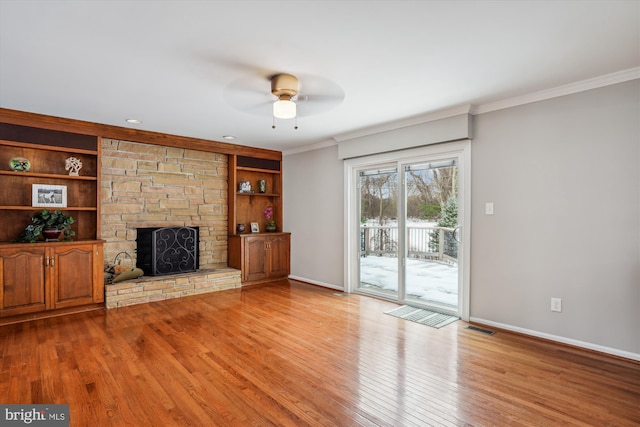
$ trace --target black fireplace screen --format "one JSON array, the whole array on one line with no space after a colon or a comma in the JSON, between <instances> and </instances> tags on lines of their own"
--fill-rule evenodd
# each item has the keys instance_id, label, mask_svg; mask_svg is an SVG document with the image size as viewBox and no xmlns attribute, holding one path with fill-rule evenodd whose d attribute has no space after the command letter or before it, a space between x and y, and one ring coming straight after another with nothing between
<instances>
[{"instance_id":1,"label":"black fireplace screen","mask_svg":"<svg viewBox=\"0 0 640 427\"><path fill-rule=\"evenodd\" d=\"M199 256L198 252L199 240L199 227L165 227L163 228L137 228L137 267L142 269L145 275L156 276L183 273L196 271L199 267Z\"/></svg>"}]
</instances>

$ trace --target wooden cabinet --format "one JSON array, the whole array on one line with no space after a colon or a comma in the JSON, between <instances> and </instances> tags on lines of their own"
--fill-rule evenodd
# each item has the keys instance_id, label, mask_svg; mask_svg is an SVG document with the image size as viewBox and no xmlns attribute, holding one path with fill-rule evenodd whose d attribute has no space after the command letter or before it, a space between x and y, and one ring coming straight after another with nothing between
<instances>
[{"instance_id":1,"label":"wooden cabinet","mask_svg":"<svg viewBox=\"0 0 640 427\"><path fill-rule=\"evenodd\" d=\"M102 242L90 243L81 242L76 244L60 246L50 249L50 263L51 282L53 290L53 308L57 309L80 306L88 304L104 302L104 274Z\"/></svg>"},{"instance_id":2,"label":"wooden cabinet","mask_svg":"<svg viewBox=\"0 0 640 427\"><path fill-rule=\"evenodd\" d=\"M281 159L268 159L231 155L229 159L229 248L228 257L229 267L241 269L243 283L255 283L287 277L290 271L290 233L283 232ZM276 232L265 232L267 220L263 214L268 207L272 209L272 219L276 225ZM251 223L257 223L260 233L251 233ZM249 182L251 191L242 190L241 182ZM238 224L243 224L246 230L242 233L237 231ZM265 184L265 192L260 192L260 180Z\"/></svg>"},{"instance_id":3,"label":"wooden cabinet","mask_svg":"<svg viewBox=\"0 0 640 427\"><path fill-rule=\"evenodd\" d=\"M39 247L32 247L21 245L21 248L0 249L0 317L37 312L46 310L51 304L45 281L47 270L45 270L45 259L49 259L45 248Z\"/></svg>"},{"instance_id":4,"label":"wooden cabinet","mask_svg":"<svg viewBox=\"0 0 640 427\"><path fill-rule=\"evenodd\" d=\"M272 219L276 224L276 231L282 231L282 200L281 196L282 186L281 161L241 156L229 156L229 215L228 224L229 234L237 234L237 224L244 224L246 233L251 231L251 223L257 223L261 232L266 231L267 220L264 215L265 208L272 207ZM252 191L248 192L239 191L241 182L249 182ZM259 181L264 181L266 189L265 193L260 192Z\"/></svg>"},{"instance_id":5,"label":"wooden cabinet","mask_svg":"<svg viewBox=\"0 0 640 427\"><path fill-rule=\"evenodd\" d=\"M290 270L290 233L264 233L252 235L233 235L229 237L229 266L242 270L242 282L249 284L256 283L288 277Z\"/></svg>"},{"instance_id":6,"label":"wooden cabinet","mask_svg":"<svg viewBox=\"0 0 640 427\"><path fill-rule=\"evenodd\" d=\"M6 123L0 114L0 216L3 225L0 229L0 324L104 306L103 243L100 239L99 203L100 137L64 131L63 122L21 119L19 123ZM71 229L75 232L74 241L60 242L12 243L23 231L35 213L44 209L60 209L75 219ZM50 200L34 198L34 189L44 187L55 189L56 195ZM75 176L67 167L67 162L79 162L83 165ZM17 158L24 167L15 168Z\"/></svg>"},{"instance_id":7,"label":"wooden cabinet","mask_svg":"<svg viewBox=\"0 0 640 427\"><path fill-rule=\"evenodd\" d=\"M84 242L54 242L27 244L0 244L0 318L31 314L51 314L52 311L79 307L90 308L97 303L100 307L104 299L103 264L103 241L86 241Z\"/></svg>"}]
</instances>

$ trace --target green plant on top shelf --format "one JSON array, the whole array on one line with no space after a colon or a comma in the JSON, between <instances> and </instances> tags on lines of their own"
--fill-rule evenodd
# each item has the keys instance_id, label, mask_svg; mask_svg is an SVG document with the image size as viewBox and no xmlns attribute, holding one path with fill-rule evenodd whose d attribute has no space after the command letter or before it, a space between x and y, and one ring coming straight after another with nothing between
<instances>
[{"instance_id":1,"label":"green plant on top shelf","mask_svg":"<svg viewBox=\"0 0 640 427\"><path fill-rule=\"evenodd\" d=\"M15 241L25 243L36 243L43 234L43 230L48 229L55 229L64 232L64 240L72 240L72 237L75 236L75 232L71 230L71 224L75 223L74 218L59 210L52 211L45 209L36 213L31 219L30 224L26 226L24 230Z\"/></svg>"}]
</instances>

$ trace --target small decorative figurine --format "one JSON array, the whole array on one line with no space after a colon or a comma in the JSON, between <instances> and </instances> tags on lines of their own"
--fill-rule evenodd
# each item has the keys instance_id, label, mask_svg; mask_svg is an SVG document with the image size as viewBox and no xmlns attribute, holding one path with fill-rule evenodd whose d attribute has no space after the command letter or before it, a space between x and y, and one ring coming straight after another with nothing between
<instances>
[{"instance_id":1,"label":"small decorative figurine","mask_svg":"<svg viewBox=\"0 0 640 427\"><path fill-rule=\"evenodd\" d=\"M15 157L10 160L9 165L11 170L18 172L25 172L30 170L31 166L31 164L29 160L23 157Z\"/></svg>"},{"instance_id":2,"label":"small decorative figurine","mask_svg":"<svg viewBox=\"0 0 640 427\"><path fill-rule=\"evenodd\" d=\"M266 180L260 180L258 181L259 187L259 192L262 193L266 193Z\"/></svg>"},{"instance_id":3,"label":"small decorative figurine","mask_svg":"<svg viewBox=\"0 0 640 427\"><path fill-rule=\"evenodd\" d=\"M66 159L65 170L68 170L70 176L78 176L79 174L79 170L83 167L82 162L78 159L74 157L70 157Z\"/></svg>"}]
</instances>

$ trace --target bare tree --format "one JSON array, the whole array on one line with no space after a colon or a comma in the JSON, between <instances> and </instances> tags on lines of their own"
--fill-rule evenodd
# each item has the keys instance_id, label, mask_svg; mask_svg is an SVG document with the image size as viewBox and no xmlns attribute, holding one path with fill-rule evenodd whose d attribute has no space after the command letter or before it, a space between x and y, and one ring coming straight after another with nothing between
<instances>
[{"instance_id":1,"label":"bare tree","mask_svg":"<svg viewBox=\"0 0 640 427\"><path fill-rule=\"evenodd\" d=\"M441 167L441 168L417 170L413 170L409 172L412 179L408 181L409 190L413 195L419 199L423 207L432 206L438 206L442 207L451 196L457 196L457 167Z\"/></svg>"},{"instance_id":2,"label":"bare tree","mask_svg":"<svg viewBox=\"0 0 640 427\"><path fill-rule=\"evenodd\" d=\"M360 179L361 193L361 214L363 220L376 219L379 226L386 224L388 219L396 216L397 202L397 174L395 171L391 172L383 172L381 171L375 174L362 175ZM363 233L368 241L366 247L374 251L387 252L395 250L395 243L391 236L390 229L386 227L378 227L368 232Z\"/></svg>"},{"instance_id":3,"label":"bare tree","mask_svg":"<svg viewBox=\"0 0 640 427\"><path fill-rule=\"evenodd\" d=\"M384 224L387 218L395 216L397 185L397 173L381 173L374 175L365 175L361 177L361 213L364 219L377 219L379 224Z\"/></svg>"}]
</instances>

